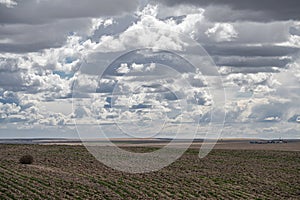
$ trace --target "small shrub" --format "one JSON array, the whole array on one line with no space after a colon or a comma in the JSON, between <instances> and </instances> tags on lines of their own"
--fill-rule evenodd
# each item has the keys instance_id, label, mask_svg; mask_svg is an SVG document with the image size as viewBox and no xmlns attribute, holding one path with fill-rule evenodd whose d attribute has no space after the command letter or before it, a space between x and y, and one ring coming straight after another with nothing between
<instances>
[{"instance_id":1,"label":"small shrub","mask_svg":"<svg viewBox=\"0 0 300 200\"><path fill-rule=\"evenodd\" d=\"M25 155L23 156L19 159L19 162L22 164L32 164L33 162L33 157L30 155Z\"/></svg>"}]
</instances>

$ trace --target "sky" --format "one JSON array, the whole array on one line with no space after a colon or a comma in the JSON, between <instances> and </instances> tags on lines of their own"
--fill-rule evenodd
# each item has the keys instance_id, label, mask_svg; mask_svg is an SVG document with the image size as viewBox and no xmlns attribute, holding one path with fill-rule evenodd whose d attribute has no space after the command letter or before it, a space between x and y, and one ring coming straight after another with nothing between
<instances>
[{"instance_id":1,"label":"sky","mask_svg":"<svg viewBox=\"0 0 300 200\"><path fill-rule=\"evenodd\" d=\"M186 137L260 138L300 138L300 2L296 0L277 1L269 0L238 1L230 0L219 1L215 0L89 0L85 1L73 0L0 0L0 138L23 137L60 137L64 138L91 137Z\"/></svg>"}]
</instances>

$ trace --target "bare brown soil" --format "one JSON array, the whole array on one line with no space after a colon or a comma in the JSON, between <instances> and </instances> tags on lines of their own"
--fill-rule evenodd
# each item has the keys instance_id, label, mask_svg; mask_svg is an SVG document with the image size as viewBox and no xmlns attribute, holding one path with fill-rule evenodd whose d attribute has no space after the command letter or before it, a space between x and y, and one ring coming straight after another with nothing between
<instances>
[{"instance_id":1,"label":"bare brown soil","mask_svg":"<svg viewBox=\"0 0 300 200\"><path fill-rule=\"evenodd\" d=\"M145 174L129 174L113 170L97 161L83 146L47 145L0 145L0 199L299 199L300 193L300 151L290 151L258 150L254 149L264 147L259 144L251 150L243 150L245 144L238 144L234 146L240 150L234 150L233 145L230 145L231 149L216 149L203 159L198 159L198 149L190 149L177 161L171 165L159 171ZM23 154L31 154L34 158L34 163L30 165L22 165L18 161ZM131 151L155 150L155 147L125 147ZM284 144L269 144L273 145L284 145L279 148L285 148ZM215 147L226 148L218 145Z\"/></svg>"},{"instance_id":2,"label":"bare brown soil","mask_svg":"<svg viewBox=\"0 0 300 200\"><path fill-rule=\"evenodd\" d=\"M266 150L287 151L300 151L300 142L298 141L285 143L275 144L269 143L271 144L250 144L250 141L246 141L232 140L228 141L224 140L226 141L218 141L213 148L215 149L232 150ZM153 142L145 143L129 144L125 143L121 144L117 144L118 146L143 147L155 147L160 148L166 145L168 143L166 142L158 142L160 143ZM200 148L203 143L201 142L195 142L189 147L195 149L200 149ZM186 146L184 142L178 142L177 145L178 147L182 146Z\"/></svg>"},{"instance_id":3,"label":"bare brown soil","mask_svg":"<svg viewBox=\"0 0 300 200\"><path fill-rule=\"evenodd\" d=\"M255 144L251 144L249 139L222 139L224 140L219 139L215 145L213 149L242 150L267 150L290 151L300 151L300 140L292 140L285 143L279 143ZM112 139L111 141L115 143L118 147L155 147L160 148L168 144L169 142L168 140L150 139ZM46 145L82 145L81 141L72 142L60 141L49 141L41 144ZM190 148L199 149L204 142L198 141L194 141ZM178 147L185 146L186 143L183 141L179 141L176 143ZM95 143L101 143L101 140L96 140Z\"/></svg>"}]
</instances>

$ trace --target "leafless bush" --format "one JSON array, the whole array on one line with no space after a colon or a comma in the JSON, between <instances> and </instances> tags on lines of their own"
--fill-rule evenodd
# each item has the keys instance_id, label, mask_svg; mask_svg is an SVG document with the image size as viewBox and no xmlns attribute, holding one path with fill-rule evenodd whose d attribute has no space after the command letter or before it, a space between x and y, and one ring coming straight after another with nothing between
<instances>
[{"instance_id":1,"label":"leafless bush","mask_svg":"<svg viewBox=\"0 0 300 200\"><path fill-rule=\"evenodd\" d=\"M22 164L32 164L33 162L33 157L30 155L25 155L23 156L19 159L19 162Z\"/></svg>"}]
</instances>

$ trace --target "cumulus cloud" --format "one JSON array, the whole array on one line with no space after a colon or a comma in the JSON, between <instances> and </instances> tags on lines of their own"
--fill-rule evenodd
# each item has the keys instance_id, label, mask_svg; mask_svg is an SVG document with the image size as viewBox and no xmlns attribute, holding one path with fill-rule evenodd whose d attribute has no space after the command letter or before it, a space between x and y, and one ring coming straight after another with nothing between
<instances>
[{"instance_id":1,"label":"cumulus cloud","mask_svg":"<svg viewBox=\"0 0 300 200\"><path fill-rule=\"evenodd\" d=\"M113 124L116 120L133 132L135 127L143 127L144 132L151 131L151 120L157 123L167 121L166 130L172 133L172 127L183 122L183 130L188 131L198 122L209 123L214 102L209 89L209 80L200 72L194 70L190 63L172 55L171 51L186 50L186 44L180 36L190 37L201 44L210 55L218 67L226 91L227 101L226 107L227 111L225 132L235 136L250 132L254 134L270 134L283 130L287 134L295 134L299 120L299 81L300 75L298 55L300 44L299 23L287 19L297 19L295 12L296 7L276 2L265 1L258 3L206 1L164 1L164 3L151 3L137 10L138 1L90 1L88 5L66 1L46 1L21 1L16 4L11 1L0 1L0 21L3 25L0 32L0 124L16 123L25 125L60 126L72 125L74 118L81 124ZM54 105L64 100L69 106L72 93L75 101L73 112L61 112L58 108L51 111L50 100ZM142 48L120 57L119 52L137 48ZM142 49L148 46L155 46L158 50L151 52ZM188 52L194 56L198 56L191 47ZM281 6L281 10L274 12L273 8ZM72 6L67 12L67 4ZM185 100L188 106L182 105ZM98 75L104 73L102 79ZM77 71L83 66L83 71Z\"/></svg>"},{"instance_id":2,"label":"cumulus cloud","mask_svg":"<svg viewBox=\"0 0 300 200\"><path fill-rule=\"evenodd\" d=\"M46 112L38 108L38 101L33 98L29 95L23 95L10 91L5 91L0 98L1 99L0 104L0 121L3 123L21 123L27 125L36 125L40 124L53 126L60 125L65 125L69 121L67 116L63 115L64 114L50 112Z\"/></svg>"},{"instance_id":3,"label":"cumulus cloud","mask_svg":"<svg viewBox=\"0 0 300 200\"><path fill-rule=\"evenodd\" d=\"M205 32L207 36L212 38L216 41L218 42L227 41L231 41L237 38L238 34L236 30L234 29L233 25L226 23L217 23L211 28L210 28Z\"/></svg>"},{"instance_id":4,"label":"cumulus cloud","mask_svg":"<svg viewBox=\"0 0 300 200\"><path fill-rule=\"evenodd\" d=\"M112 36L102 36L97 47L97 51L117 51L124 50L127 48L139 48L144 47L153 46L159 49L182 50L185 45L183 41L178 38L178 33L185 34L189 35L193 37L195 34L194 30L194 26L202 20L203 16L202 11L198 11L198 13L188 15L184 18L182 22L178 23L174 20L168 19L163 21L156 18L157 12L158 7L154 5L149 4L142 12L138 13L140 20L131 26L116 38Z\"/></svg>"},{"instance_id":5,"label":"cumulus cloud","mask_svg":"<svg viewBox=\"0 0 300 200\"><path fill-rule=\"evenodd\" d=\"M0 0L0 6L1 4L7 7L8 8L12 8L17 5L17 2L14 0Z\"/></svg>"},{"instance_id":6,"label":"cumulus cloud","mask_svg":"<svg viewBox=\"0 0 300 200\"><path fill-rule=\"evenodd\" d=\"M128 63L122 63L118 69L117 70L118 73L125 74L129 72L130 70L127 64Z\"/></svg>"}]
</instances>

